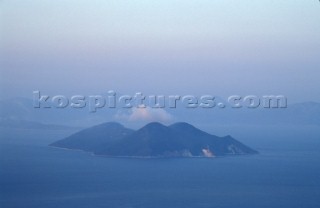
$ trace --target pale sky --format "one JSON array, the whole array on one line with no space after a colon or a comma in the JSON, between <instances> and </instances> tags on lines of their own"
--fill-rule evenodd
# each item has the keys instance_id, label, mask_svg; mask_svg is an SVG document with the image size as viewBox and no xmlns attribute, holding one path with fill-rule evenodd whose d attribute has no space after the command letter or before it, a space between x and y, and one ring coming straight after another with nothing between
<instances>
[{"instance_id":1,"label":"pale sky","mask_svg":"<svg viewBox=\"0 0 320 208\"><path fill-rule=\"evenodd\" d=\"M1 0L0 21L1 72L0 85L2 98L21 96L32 98L32 90L39 90L46 94L95 94L113 90L123 93L143 92L147 94L208 94L226 96L235 94L246 95L282 94L287 96L290 102L312 101L320 101L320 2L316 0L201 0L163 0L159 1L143 0L70 0L66 1L58 0Z\"/></svg>"}]
</instances>

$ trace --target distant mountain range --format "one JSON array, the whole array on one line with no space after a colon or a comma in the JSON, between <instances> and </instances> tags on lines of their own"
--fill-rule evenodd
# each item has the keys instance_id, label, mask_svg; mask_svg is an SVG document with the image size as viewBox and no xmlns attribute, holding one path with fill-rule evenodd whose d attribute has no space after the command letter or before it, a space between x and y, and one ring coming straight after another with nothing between
<instances>
[{"instance_id":1,"label":"distant mountain range","mask_svg":"<svg viewBox=\"0 0 320 208\"><path fill-rule=\"evenodd\" d=\"M0 119L0 128L19 129L30 129L37 130L35 129L58 130L77 130L81 129L80 127L76 127L63 125L49 124L39 123L41 122L30 121L17 119L1 118Z\"/></svg>"},{"instance_id":2,"label":"distant mountain range","mask_svg":"<svg viewBox=\"0 0 320 208\"><path fill-rule=\"evenodd\" d=\"M231 155L255 154L259 153L229 136L223 137L214 136L198 129L187 123L178 123L168 126L155 122L150 123L135 131L127 128L118 123L112 122L101 124L78 132L66 138L53 143L49 146L72 149L82 150L92 152L97 155L102 155L116 157L209 157Z\"/></svg>"}]
</instances>

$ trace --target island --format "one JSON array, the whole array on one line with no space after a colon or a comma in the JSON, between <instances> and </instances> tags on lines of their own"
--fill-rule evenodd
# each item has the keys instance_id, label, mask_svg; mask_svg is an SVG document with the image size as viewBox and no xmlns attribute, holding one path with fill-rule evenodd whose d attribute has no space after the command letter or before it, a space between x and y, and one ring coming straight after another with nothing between
<instances>
[{"instance_id":1,"label":"island","mask_svg":"<svg viewBox=\"0 0 320 208\"><path fill-rule=\"evenodd\" d=\"M50 146L77 150L81 150L94 153L96 155L100 155L114 157L141 157L145 158L150 157L212 157L232 155L240 155L257 154L258 152L236 140L230 136L220 137L207 133L185 122L181 122L166 126L157 122L152 122L137 130L129 129L118 123L114 122L108 122L82 130L68 137L53 143Z\"/></svg>"}]
</instances>

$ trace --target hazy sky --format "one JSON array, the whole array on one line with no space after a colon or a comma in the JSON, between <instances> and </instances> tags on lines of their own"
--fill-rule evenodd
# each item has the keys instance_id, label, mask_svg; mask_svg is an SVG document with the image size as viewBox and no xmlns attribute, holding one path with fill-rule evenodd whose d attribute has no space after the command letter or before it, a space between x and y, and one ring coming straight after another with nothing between
<instances>
[{"instance_id":1,"label":"hazy sky","mask_svg":"<svg viewBox=\"0 0 320 208\"><path fill-rule=\"evenodd\" d=\"M23 96L32 98L32 90L39 90L46 94L96 94L112 89L122 93L130 93L141 91L147 94L208 94L225 96L234 94L247 95L282 94L287 96L292 102L312 100L320 102L320 2L316 0L192 0L163 0L159 1L143 0L70 0L66 1L58 0L1 0L0 4L1 10L0 44L1 50L1 97Z\"/></svg>"}]
</instances>

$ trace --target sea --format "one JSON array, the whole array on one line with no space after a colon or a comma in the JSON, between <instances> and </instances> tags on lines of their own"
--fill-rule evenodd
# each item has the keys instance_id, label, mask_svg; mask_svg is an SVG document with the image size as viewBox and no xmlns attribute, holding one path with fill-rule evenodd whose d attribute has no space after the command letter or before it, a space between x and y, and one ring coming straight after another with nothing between
<instances>
[{"instance_id":1,"label":"sea","mask_svg":"<svg viewBox=\"0 0 320 208\"><path fill-rule=\"evenodd\" d=\"M71 134L73 130L52 130L40 129L36 130L24 129L1 128L0 147L0 208L7 208L177 208L320 208L320 130L318 126L303 127L254 127L250 126L235 128L229 126L224 128L216 128L216 132L221 135L233 128L232 136L251 147L259 151L258 155L220 157L216 158L164 158L160 159L114 158L95 156L86 152L49 147L48 144Z\"/></svg>"}]
</instances>

